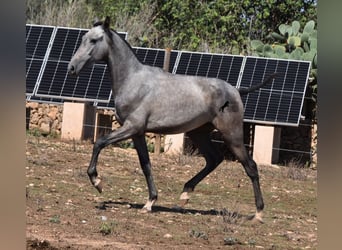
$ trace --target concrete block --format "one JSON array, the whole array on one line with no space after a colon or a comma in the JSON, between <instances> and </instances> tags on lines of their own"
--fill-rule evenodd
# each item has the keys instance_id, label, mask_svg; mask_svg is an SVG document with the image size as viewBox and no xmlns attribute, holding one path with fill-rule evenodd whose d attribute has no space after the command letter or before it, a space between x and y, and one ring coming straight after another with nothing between
<instances>
[{"instance_id":1,"label":"concrete block","mask_svg":"<svg viewBox=\"0 0 342 250\"><path fill-rule=\"evenodd\" d=\"M281 128L279 127L256 125L255 128L254 138L253 153L253 158L257 164L273 164L278 162L279 156L279 150L272 148L279 148L280 142Z\"/></svg>"},{"instance_id":2,"label":"concrete block","mask_svg":"<svg viewBox=\"0 0 342 250\"><path fill-rule=\"evenodd\" d=\"M183 153L184 137L184 133L180 134L165 135L164 152L170 154L176 154Z\"/></svg>"},{"instance_id":3,"label":"concrete block","mask_svg":"<svg viewBox=\"0 0 342 250\"><path fill-rule=\"evenodd\" d=\"M65 102L63 108L63 119L61 133L61 138L70 140L72 139L77 140L81 140L92 139L92 141L94 137L94 133L95 119L96 109L94 106L84 103L77 103Z\"/></svg>"}]
</instances>

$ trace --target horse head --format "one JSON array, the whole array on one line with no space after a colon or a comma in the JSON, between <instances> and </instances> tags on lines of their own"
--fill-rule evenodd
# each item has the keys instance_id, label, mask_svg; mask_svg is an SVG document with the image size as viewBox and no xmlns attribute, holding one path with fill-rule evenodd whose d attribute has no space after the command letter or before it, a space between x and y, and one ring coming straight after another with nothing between
<instances>
[{"instance_id":1,"label":"horse head","mask_svg":"<svg viewBox=\"0 0 342 250\"><path fill-rule=\"evenodd\" d=\"M107 16L104 22L96 22L92 28L82 37L82 41L79 47L73 57L72 57L68 66L68 70L69 74L78 75L81 70L86 66L101 61L106 61L108 57L109 45L107 36L111 34L109 25L111 20Z\"/></svg>"}]
</instances>

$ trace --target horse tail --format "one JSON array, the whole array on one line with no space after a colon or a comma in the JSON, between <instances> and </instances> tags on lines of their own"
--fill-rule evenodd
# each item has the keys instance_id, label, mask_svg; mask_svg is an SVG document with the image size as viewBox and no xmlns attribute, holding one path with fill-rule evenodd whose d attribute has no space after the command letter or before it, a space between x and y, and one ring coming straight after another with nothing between
<instances>
[{"instance_id":1,"label":"horse tail","mask_svg":"<svg viewBox=\"0 0 342 250\"><path fill-rule=\"evenodd\" d=\"M276 72L272 74L269 77L261 83L257 85L253 86L249 88L245 88L241 89L239 88L238 90L240 94L240 95L244 95L254 91L262 87L270 82L278 75L280 74Z\"/></svg>"}]
</instances>

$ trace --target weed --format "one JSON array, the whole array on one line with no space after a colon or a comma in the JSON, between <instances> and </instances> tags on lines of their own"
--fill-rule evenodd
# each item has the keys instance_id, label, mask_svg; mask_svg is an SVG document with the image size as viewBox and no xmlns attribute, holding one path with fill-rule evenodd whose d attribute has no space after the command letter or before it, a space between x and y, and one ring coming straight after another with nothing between
<instances>
[{"instance_id":1,"label":"weed","mask_svg":"<svg viewBox=\"0 0 342 250\"><path fill-rule=\"evenodd\" d=\"M200 238L206 240L208 240L208 236L207 233L194 229L191 229L189 232L189 236L195 238Z\"/></svg>"},{"instance_id":2,"label":"weed","mask_svg":"<svg viewBox=\"0 0 342 250\"><path fill-rule=\"evenodd\" d=\"M308 170L302 165L301 165L299 161L292 159L287 165L285 173L285 177L286 177L293 180L298 180L302 181L307 180L307 172Z\"/></svg>"},{"instance_id":3,"label":"weed","mask_svg":"<svg viewBox=\"0 0 342 250\"><path fill-rule=\"evenodd\" d=\"M147 143L148 152L153 153L154 152L154 148L155 148L154 144L150 143Z\"/></svg>"},{"instance_id":4,"label":"weed","mask_svg":"<svg viewBox=\"0 0 342 250\"><path fill-rule=\"evenodd\" d=\"M231 245L229 246L240 244L240 245L242 244L237 238L233 237L225 237L224 240L224 245Z\"/></svg>"},{"instance_id":5,"label":"weed","mask_svg":"<svg viewBox=\"0 0 342 250\"><path fill-rule=\"evenodd\" d=\"M126 140L124 141L123 141L116 143L116 147L117 146L123 149L135 149L134 144L132 140ZM155 147L153 143L147 143L147 146L148 152L153 153Z\"/></svg>"},{"instance_id":6,"label":"weed","mask_svg":"<svg viewBox=\"0 0 342 250\"><path fill-rule=\"evenodd\" d=\"M57 132L57 131L52 130L47 136L47 138L56 139L60 139L60 136Z\"/></svg>"},{"instance_id":7,"label":"weed","mask_svg":"<svg viewBox=\"0 0 342 250\"><path fill-rule=\"evenodd\" d=\"M130 140L125 140L120 142L119 143L118 141L117 146L124 149L133 148L134 148L134 145L132 141Z\"/></svg>"},{"instance_id":8,"label":"weed","mask_svg":"<svg viewBox=\"0 0 342 250\"><path fill-rule=\"evenodd\" d=\"M37 128L32 128L34 129L28 130L27 129L26 134L29 135L33 136L34 137L38 137L42 136L42 135L41 131Z\"/></svg>"},{"instance_id":9,"label":"weed","mask_svg":"<svg viewBox=\"0 0 342 250\"><path fill-rule=\"evenodd\" d=\"M99 230L102 235L108 235L112 233L114 228L116 224L115 222L109 222L111 223L106 222L102 222L100 226Z\"/></svg>"},{"instance_id":10,"label":"weed","mask_svg":"<svg viewBox=\"0 0 342 250\"><path fill-rule=\"evenodd\" d=\"M49 222L53 223L58 224L61 222L60 219L59 215L55 215L49 219Z\"/></svg>"},{"instance_id":11,"label":"weed","mask_svg":"<svg viewBox=\"0 0 342 250\"><path fill-rule=\"evenodd\" d=\"M189 146L186 146L183 151L185 152L178 152L170 155L170 159L171 159L179 166L191 165L190 166L197 164L199 159L202 161L204 159L197 157L198 153L198 151L196 150L192 150L194 149Z\"/></svg>"}]
</instances>

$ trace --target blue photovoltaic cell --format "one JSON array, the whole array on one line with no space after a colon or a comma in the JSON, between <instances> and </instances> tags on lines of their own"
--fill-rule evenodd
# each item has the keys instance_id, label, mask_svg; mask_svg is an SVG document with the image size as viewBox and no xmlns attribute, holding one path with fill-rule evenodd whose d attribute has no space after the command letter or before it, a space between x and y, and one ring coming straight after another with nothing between
<instances>
[{"instance_id":1,"label":"blue photovoltaic cell","mask_svg":"<svg viewBox=\"0 0 342 250\"><path fill-rule=\"evenodd\" d=\"M221 79L230 83L231 85L236 86L238 82L241 67L243 60L243 56L238 56L218 54L199 53L189 52L181 52L181 54L177 68L175 72L177 74L193 75L197 76L212 77Z\"/></svg>"},{"instance_id":2,"label":"blue photovoltaic cell","mask_svg":"<svg viewBox=\"0 0 342 250\"><path fill-rule=\"evenodd\" d=\"M38 79L39 74L41 70L46 52L51 39L52 34L54 30L54 27L46 26L30 25L26 25L26 95L32 95Z\"/></svg>"},{"instance_id":3,"label":"blue photovoltaic cell","mask_svg":"<svg viewBox=\"0 0 342 250\"><path fill-rule=\"evenodd\" d=\"M244 67L240 84L240 88L247 88L253 85L260 83L270 75L275 72L279 74L273 81L262 88L247 95L243 95L242 98L245 108L245 121L266 123L284 125L284 124L298 126L301 113L310 67L310 62L302 61L286 60L265 58L247 57Z\"/></svg>"},{"instance_id":4,"label":"blue photovoltaic cell","mask_svg":"<svg viewBox=\"0 0 342 250\"><path fill-rule=\"evenodd\" d=\"M159 49L147 48L137 47L133 47L133 50L140 62L146 65L162 68L164 67L165 50ZM169 68L169 72L171 73L174 67L175 62L178 54L178 51L171 51L170 58Z\"/></svg>"},{"instance_id":5,"label":"blue photovoltaic cell","mask_svg":"<svg viewBox=\"0 0 342 250\"><path fill-rule=\"evenodd\" d=\"M141 62L147 65L163 68L164 60L164 50L158 49L151 49L147 48L133 47L133 52L134 50L135 54L139 60Z\"/></svg>"}]
</instances>

